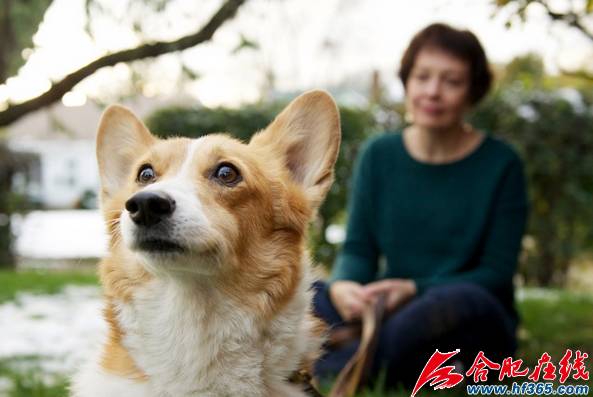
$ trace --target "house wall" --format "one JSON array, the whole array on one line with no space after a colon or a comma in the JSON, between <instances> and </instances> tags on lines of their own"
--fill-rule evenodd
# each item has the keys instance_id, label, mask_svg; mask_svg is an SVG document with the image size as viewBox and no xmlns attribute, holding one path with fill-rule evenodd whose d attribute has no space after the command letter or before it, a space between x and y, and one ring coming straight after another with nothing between
<instances>
[{"instance_id":1,"label":"house wall","mask_svg":"<svg viewBox=\"0 0 593 397\"><path fill-rule=\"evenodd\" d=\"M94 141L88 140L52 140L23 140L10 142L11 150L34 153L39 156L39 175L28 183L26 191L31 198L41 203L43 207L53 209L72 208L77 206L85 191L91 191L97 194L99 187L99 178L95 155L95 148Z\"/></svg>"}]
</instances>

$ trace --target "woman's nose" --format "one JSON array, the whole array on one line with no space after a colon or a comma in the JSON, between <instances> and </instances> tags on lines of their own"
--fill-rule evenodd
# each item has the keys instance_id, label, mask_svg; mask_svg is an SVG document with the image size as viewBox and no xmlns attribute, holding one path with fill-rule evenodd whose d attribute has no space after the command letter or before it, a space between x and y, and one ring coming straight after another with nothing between
<instances>
[{"instance_id":1,"label":"woman's nose","mask_svg":"<svg viewBox=\"0 0 593 397\"><path fill-rule=\"evenodd\" d=\"M426 83L425 87L425 91L429 96L434 97L439 96L441 92L441 83L438 78L430 78Z\"/></svg>"}]
</instances>

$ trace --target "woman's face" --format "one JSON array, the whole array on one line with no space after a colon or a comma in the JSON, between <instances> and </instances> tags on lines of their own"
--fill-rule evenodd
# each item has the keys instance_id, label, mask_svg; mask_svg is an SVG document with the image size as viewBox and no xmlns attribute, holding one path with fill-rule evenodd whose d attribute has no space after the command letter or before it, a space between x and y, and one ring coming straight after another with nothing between
<instances>
[{"instance_id":1,"label":"woman's face","mask_svg":"<svg viewBox=\"0 0 593 397\"><path fill-rule=\"evenodd\" d=\"M446 129L454 126L462 121L464 113L469 106L470 64L438 48L427 48L419 50L406 84L406 111L412 116L413 124L423 128L436 129Z\"/></svg>"}]
</instances>

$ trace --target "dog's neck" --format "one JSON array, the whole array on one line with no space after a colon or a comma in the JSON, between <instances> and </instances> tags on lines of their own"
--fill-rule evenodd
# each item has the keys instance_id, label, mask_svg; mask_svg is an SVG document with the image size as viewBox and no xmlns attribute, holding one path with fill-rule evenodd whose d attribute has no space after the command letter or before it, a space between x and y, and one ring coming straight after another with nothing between
<instances>
[{"instance_id":1,"label":"dog's neck","mask_svg":"<svg viewBox=\"0 0 593 397\"><path fill-rule=\"evenodd\" d=\"M286 381L302 362L304 355L316 350L320 343L308 331L313 325L307 315L311 297L309 286L312 280L306 256L301 265L305 270L286 304L276 310L272 316L262 320L261 311L252 305L246 305L249 296L240 297L238 289L232 290L215 277L191 275L151 275L132 265L134 256L127 256L127 265L109 258L102 263L102 279L108 303L106 314L111 326L111 334L105 346L102 366L110 374L139 380L138 386L152 392L138 395L163 396L225 396L229 395L252 396L301 395L290 393L282 388L287 387ZM104 364L114 357L116 362L109 367ZM268 296L267 290L261 290L261 295Z\"/></svg>"},{"instance_id":2,"label":"dog's neck","mask_svg":"<svg viewBox=\"0 0 593 397\"><path fill-rule=\"evenodd\" d=\"M258 347L261 343L261 334L254 316L236 307L210 284L202 282L191 282L174 278L157 278L138 288L130 302L116 302L117 322L123 333L122 343L138 367L152 383L163 386L172 395L181 396L201 390L212 390L227 372L237 374L244 373L255 396L264 385L260 384L262 377L258 371L262 358Z\"/></svg>"}]
</instances>

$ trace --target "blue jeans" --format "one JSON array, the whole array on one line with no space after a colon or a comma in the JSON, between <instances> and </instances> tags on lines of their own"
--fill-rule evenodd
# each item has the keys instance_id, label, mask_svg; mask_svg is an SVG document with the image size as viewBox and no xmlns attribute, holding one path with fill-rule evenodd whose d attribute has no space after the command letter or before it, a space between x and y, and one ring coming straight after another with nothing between
<instances>
[{"instance_id":1,"label":"blue jeans","mask_svg":"<svg viewBox=\"0 0 593 397\"><path fill-rule=\"evenodd\" d=\"M385 387L394 387L401 384L409 388L413 387L427 362L436 349L442 352L449 352L460 348L460 352L445 364L450 366L452 361L458 361L466 370L470 367L479 351L483 351L488 358L499 363L506 357L513 355L516 349L516 324L497 299L484 289L474 284L465 283L444 285L431 288L422 295L413 299L383 321L371 376L371 382L381 371L385 371ZM336 350L328 350L318 361L315 366L315 375L322 378L335 375L341 370L357 349L359 341L353 342ZM314 312L332 328L345 325L329 298L328 285L322 282L317 282L312 286L315 292L314 301Z\"/></svg>"}]
</instances>

